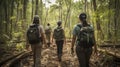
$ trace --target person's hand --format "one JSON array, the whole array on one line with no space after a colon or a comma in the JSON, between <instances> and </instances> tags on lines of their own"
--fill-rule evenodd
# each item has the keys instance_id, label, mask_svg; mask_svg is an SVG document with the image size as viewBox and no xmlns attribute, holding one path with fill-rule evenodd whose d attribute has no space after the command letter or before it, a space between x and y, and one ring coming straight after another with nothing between
<instances>
[{"instance_id":1,"label":"person's hand","mask_svg":"<svg viewBox=\"0 0 120 67\"><path fill-rule=\"evenodd\" d=\"M71 51L72 56L74 53L74 48L72 46Z\"/></svg>"}]
</instances>

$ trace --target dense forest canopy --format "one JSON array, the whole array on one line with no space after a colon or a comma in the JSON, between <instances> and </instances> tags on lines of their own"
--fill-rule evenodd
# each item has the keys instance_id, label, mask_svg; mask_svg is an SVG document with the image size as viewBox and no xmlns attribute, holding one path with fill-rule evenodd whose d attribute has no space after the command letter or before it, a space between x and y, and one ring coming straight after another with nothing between
<instances>
[{"instance_id":1,"label":"dense forest canopy","mask_svg":"<svg viewBox=\"0 0 120 67\"><path fill-rule=\"evenodd\" d=\"M119 40L120 36L120 29L119 31L120 25L119 19L120 20L120 0L0 0L0 10L1 8L0 15L0 36L0 43L5 43L8 41L24 41L25 39L25 34L26 30L28 27L32 22L33 16L37 13L40 17L41 24L45 27L47 23L50 23L53 29L56 25L56 23L58 20L62 20L64 29L65 29L67 38L71 38L71 36L72 30L75 24L79 22L78 17L78 15L82 12L83 12L87 13L88 17L87 20L94 26L96 38L97 43L100 43L106 40L116 42Z\"/></svg>"}]
</instances>

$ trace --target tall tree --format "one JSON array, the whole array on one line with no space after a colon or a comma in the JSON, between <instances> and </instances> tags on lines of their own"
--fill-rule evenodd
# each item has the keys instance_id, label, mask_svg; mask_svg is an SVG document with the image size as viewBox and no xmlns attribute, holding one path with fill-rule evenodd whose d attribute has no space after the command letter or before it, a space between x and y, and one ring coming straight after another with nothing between
<instances>
[{"instance_id":1,"label":"tall tree","mask_svg":"<svg viewBox=\"0 0 120 67\"><path fill-rule=\"evenodd\" d=\"M4 0L4 6L5 18L5 23L6 21L5 26L5 31L8 35L8 25L9 21L8 12L8 6L7 8L8 5L8 1L5 2Z\"/></svg>"},{"instance_id":2,"label":"tall tree","mask_svg":"<svg viewBox=\"0 0 120 67\"><path fill-rule=\"evenodd\" d=\"M24 0L23 5L23 19L26 20L26 16L27 4L27 0Z\"/></svg>"},{"instance_id":3,"label":"tall tree","mask_svg":"<svg viewBox=\"0 0 120 67\"><path fill-rule=\"evenodd\" d=\"M11 15L9 16L13 17L14 5L14 0L12 0L11 3ZM13 27L13 23L12 25L13 21L13 19L10 19L11 28L10 31L10 39L12 39L12 33L13 29L12 31Z\"/></svg>"},{"instance_id":4,"label":"tall tree","mask_svg":"<svg viewBox=\"0 0 120 67\"><path fill-rule=\"evenodd\" d=\"M87 0L85 0L84 12L86 13L87 9Z\"/></svg>"},{"instance_id":5,"label":"tall tree","mask_svg":"<svg viewBox=\"0 0 120 67\"><path fill-rule=\"evenodd\" d=\"M104 36L102 31L101 28L100 23L100 19L97 8L96 0L93 0L93 5L94 11L96 15L96 21L97 33L97 42L99 38L100 40L103 39ZM99 43L100 43L100 42L99 41Z\"/></svg>"},{"instance_id":6,"label":"tall tree","mask_svg":"<svg viewBox=\"0 0 120 67\"><path fill-rule=\"evenodd\" d=\"M120 4L119 6L120 2L119 0L115 0L114 5L115 3L114 9L114 13L115 11L114 16L114 33L115 41L117 41L118 28L120 18L118 17L120 17L119 12L120 14L120 6L119 8Z\"/></svg>"},{"instance_id":7,"label":"tall tree","mask_svg":"<svg viewBox=\"0 0 120 67\"><path fill-rule=\"evenodd\" d=\"M65 1L67 8L65 21L64 28L65 28L68 20L70 20L69 16L71 15L69 15L71 10L72 1L70 0L69 1L65 0Z\"/></svg>"},{"instance_id":8,"label":"tall tree","mask_svg":"<svg viewBox=\"0 0 120 67\"><path fill-rule=\"evenodd\" d=\"M39 4L40 8L39 6L40 10L40 19L42 25L43 23L43 9L44 5L43 7L43 2L44 1L40 0L40 6Z\"/></svg>"},{"instance_id":9,"label":"tall tree","mask_svg":"<svg viewBox=\"0 0 120 67\"><path fill-rule=\"evenodd\" d=\"M39 7L38 9L39 4L39 0L36 0L36 4L35 15L38 15Z\"/></svg>"},{"instance_id":10,"label":"tall tree","mask_svg":"<svg viewBox=\"0 0 120 67\"><path fill-rule=\"evenodd\" d=\"M24 22L28 22L26 21L27 17L26 19L27 13L26 15L27 10L27 6L28 0L24 0L23 3L23 23L22 22L23 29L27 29L25 28L27 25L27 23L24 23Z\"/></svg>"},{"instance_id":11,"label":"tall tree","mask_svg":"<svg viewBox=\"0 0 120 67\"><path fill-rule=\"evenodd\" d=\"M31 21L32 21L34 13L34 0L30 1L32 2L32 9L31 14L32 12L31 17Z\"/></svg>"},{"instance_id":12,"label":"tall tree","mask_svg":"<svg viewBox=\"0 0 120 67\"><path fill-rule=\"evenodd\" d=\"M62 0L59 0L59 20L62 20Z\"/></svg>"}]
</instances>

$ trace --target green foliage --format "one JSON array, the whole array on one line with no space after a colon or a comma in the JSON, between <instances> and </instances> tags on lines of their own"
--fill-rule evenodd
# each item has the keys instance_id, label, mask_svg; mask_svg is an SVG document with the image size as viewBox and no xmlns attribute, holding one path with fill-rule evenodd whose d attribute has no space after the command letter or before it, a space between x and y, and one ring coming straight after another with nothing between
<instances>
[{"instance_id":1,"label":"green foliage","mask_svg":"<svg viewBox=\"0 0 120 67\"><path fill-rule=\"evenodd\" d=\"M19 51L23 51L24 47L25 49L25 44L23 43L19 43L16 45L16 49Z\"/></svg>"},{"instance_id":2,"label":"green foliage","mask_svg":"<svg viewBox=\"0 0 120 67\"><path fill-rule=\"evenodd\" d=\"M9 36L5 34L1 34L0 39L0 43L6 43L7 40L10 40L10 37Z\"/></svg>"},{"instance_id":3,"label":"green foliage","mask_svg":"<svg viewBox=\"0 0 120 67\"><path fill-rule=\"evenodd\" d=\"M92 0L88 0L86 5L83 0L80 0L76 2L73 1L75 0L56 0L56 3L54 4L49 0L47 0L47 4L45 4L39 2L39 10L38 10L41 21L42 21L41 24L45 27L48 22L50 23L53 29L57 26L56 22L61 19L63 23L63 26L65 30L65 32L68 38L71 36L72 30L77 23L79 22L78 15L85 10L85 5L87 6L86 11L87 9L86 13L88 16L88 21L92 23L95 29L96 40L97 39L99 40L97 41L106 40L110 40L114 39L115 31L114 15L116 11L115 8L115 1L113 0L96 0L97 8L96 12L93 11L93 7L94 7ZM5 35L0 36L0 40L9 40L11 37L14 40L19 40L24 39L26 30L31 23L33 17L34 16L35 12L35 4L36 6L35 0L33 4L31 0L27 0L26 2L28 3L24 3L24 0L1 0L0 3L0 7L2 10L0 12L0 27L4 30L2 30L1 34L4 34L8 36L8 37L3 36ZM97 29L97 24L99 20L101 31L103 34L98 36ZM120 38L119 33L120 31L118 26L117 29L117 39L119 39ZM46 5L49 4L53 4L48 8L46 8ZM117 23L119 27L119 18L117 18ZM26 8L26 11L24 11L24 8ZM32 17L32 10L33 11L33 15ZM103 37L103 39L99 38L102 37ZM41 1L43 0L39 0ZM32 7L33 5L33 9ZM48 9L48 13L47 11ZM119 9L118 11L120 11ZM119 7L119 4L118 5Z\"/></svg>"}]
</instances>

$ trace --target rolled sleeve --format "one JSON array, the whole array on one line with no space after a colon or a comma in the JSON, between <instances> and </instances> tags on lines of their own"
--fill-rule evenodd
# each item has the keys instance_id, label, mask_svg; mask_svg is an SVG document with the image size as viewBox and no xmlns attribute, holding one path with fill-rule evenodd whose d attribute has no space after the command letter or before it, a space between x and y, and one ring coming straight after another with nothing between
<instances>
[{"instance_id":1,"label":"rolled sleeve","mask_svg":"<svg viewBox=\"0 0 120 67\"><path fill-rule=\"evenodd\" d=\"M45 33L43 26L41 26L40 25L41 33Z\"/></svg>"},{"instance_id":2,"label":"rolled sleeve","mask_svg":"<svg viewBox=\"0 0 120 67\"><path fill-rule=\"evenodd\" d=\"M75 26L72 33L73 35L77 36L77 27Z\"/></svg>"}]
</instances>

